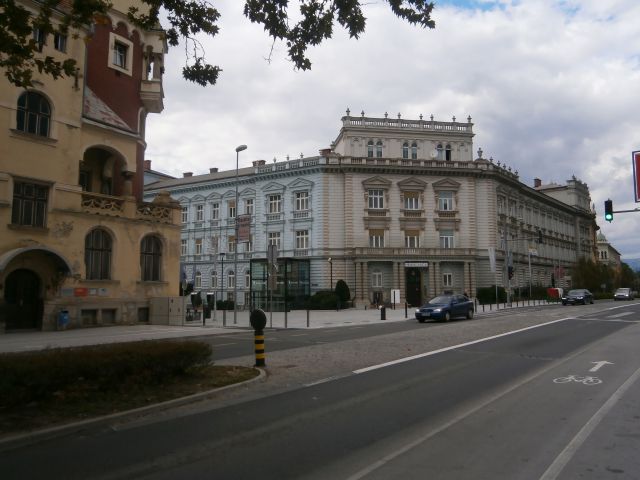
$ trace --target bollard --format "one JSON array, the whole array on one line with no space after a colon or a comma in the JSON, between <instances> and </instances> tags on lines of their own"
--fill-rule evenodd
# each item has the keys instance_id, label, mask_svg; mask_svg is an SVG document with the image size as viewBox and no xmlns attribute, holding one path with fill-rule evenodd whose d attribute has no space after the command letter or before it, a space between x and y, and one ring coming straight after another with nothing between
<instances>
[{"instance_id":1,"label":"bollard","mask_svg":"<svg viewBox=\"0 0 640 480\"><path fill-rule=\"evenodd\" d=\"M308 329L310 325L309 309L307 309L306 312L306 325Z\"/></svg>"},{"instance_id":2,"label":"bollard","mask_svg":"<svg viewBox=\"0 0 640 480\"><path fill-rule=\"evenodd\" d=\"M405 302L405 319L409 318L408 317L408 305L406 301Z\"/></svg>"},{"instance_id":3,"label":"bollard","mask_svg":"<svg viewBox=\"0 0 640 480\"><path fill-rule=\"evenodd\" d=\"M386 320L386 310L385 306L381 306L380 309L381 320Z\"/></svg>"},{"instance_id":4,"label":"bollard","mask_svg":"<svg viewBox=\"0 0 640 480\"><path fill-rule=\"evenodd\" d=\"M262 367L266 366L265 357L264 334L263 330L266 325L266 315L263 310L257 309L250 313L250 321L251 325L254 329L254 336L255 356L256 360L255 367Z\"/></svg>"}]
</instances>

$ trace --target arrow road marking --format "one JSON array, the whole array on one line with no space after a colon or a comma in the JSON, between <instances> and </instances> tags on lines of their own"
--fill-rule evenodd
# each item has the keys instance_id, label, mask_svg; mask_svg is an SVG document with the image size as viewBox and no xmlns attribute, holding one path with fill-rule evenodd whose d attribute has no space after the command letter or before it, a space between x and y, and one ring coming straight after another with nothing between
<instances>
[{"instance_id":1,"label":"arrow road marking","mask_svg":"<svg viewBox=\"0 0 640 480\"><path fill-rule=\"evenodd\" d=\"M603 366L608 364L613 365L614 363L606 361L601 361L597 362L590 362L596 365L590 369L589 372L596 372Z\"/></svg>"}]
</instances>

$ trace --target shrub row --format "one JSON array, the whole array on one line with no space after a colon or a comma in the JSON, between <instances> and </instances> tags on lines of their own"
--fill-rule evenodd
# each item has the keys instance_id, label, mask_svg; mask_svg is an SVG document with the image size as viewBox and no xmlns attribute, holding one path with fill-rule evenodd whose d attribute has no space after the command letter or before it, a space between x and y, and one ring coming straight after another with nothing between
<instances>
[{"instance_id":1,"label":"shrub row","mask_svg":"<svg viewBox=\"0 0 640 480\"><path fill-rule=\"evenodd\" d=\"M212 351L208 344L197 342L171 341L145 341L139 342L65 349L54 349L35 352L0 354L0 408L14 406L48 399L60 391L75 387L80 388L84 385L99 391L116 391L131 385L158 384L167 379L183 375L192 369L208 365L211 360Z\"/></svg>"}]
</instances>

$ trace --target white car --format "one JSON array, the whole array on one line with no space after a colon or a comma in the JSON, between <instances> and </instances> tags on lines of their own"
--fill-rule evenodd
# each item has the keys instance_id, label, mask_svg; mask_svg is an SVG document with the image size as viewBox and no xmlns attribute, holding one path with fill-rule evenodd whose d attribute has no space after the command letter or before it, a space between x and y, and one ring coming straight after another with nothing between
<instances>
[{"instance_id":1,"label":"white car","mask_svg":"<svg viewBox=\"0 0 640 480\"><path fill-rule=\"evenodd\" d=\"M620 288L615 291L614 296L614 300L632 300L636 297L634 297L634 292L629 288Z\"/></svg>"}]
</instances>

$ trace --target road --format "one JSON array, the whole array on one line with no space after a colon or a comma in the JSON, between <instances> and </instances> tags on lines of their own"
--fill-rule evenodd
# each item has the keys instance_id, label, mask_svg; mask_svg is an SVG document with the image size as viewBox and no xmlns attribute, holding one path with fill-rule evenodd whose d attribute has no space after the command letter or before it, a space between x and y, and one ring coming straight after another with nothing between
<instances>
[{"instance_id":1,"label":"road","mask_svg":"<svg viewBox=\"0 0 640 480\"><path fill-rule=\"evenodd\" d=\"M3 479L71 478L226 479L426 479L638 479L640 464L636 452L640 450L640 348L640 304L614 305L599 307L570 307L549 321L431 351L412 350L411 354L346 372L309 385L218 408L213 408L151 422L127 423L53 439L0 453ZM375 345L417 337L468 330L479 324L474 321L429 325L423 330L407 324L407 332L391 331L359 340ZM340 346L350 345L348 341L338 340ZM512 321L507 317L492 321Z\"/></svg>"}]
</instances>

